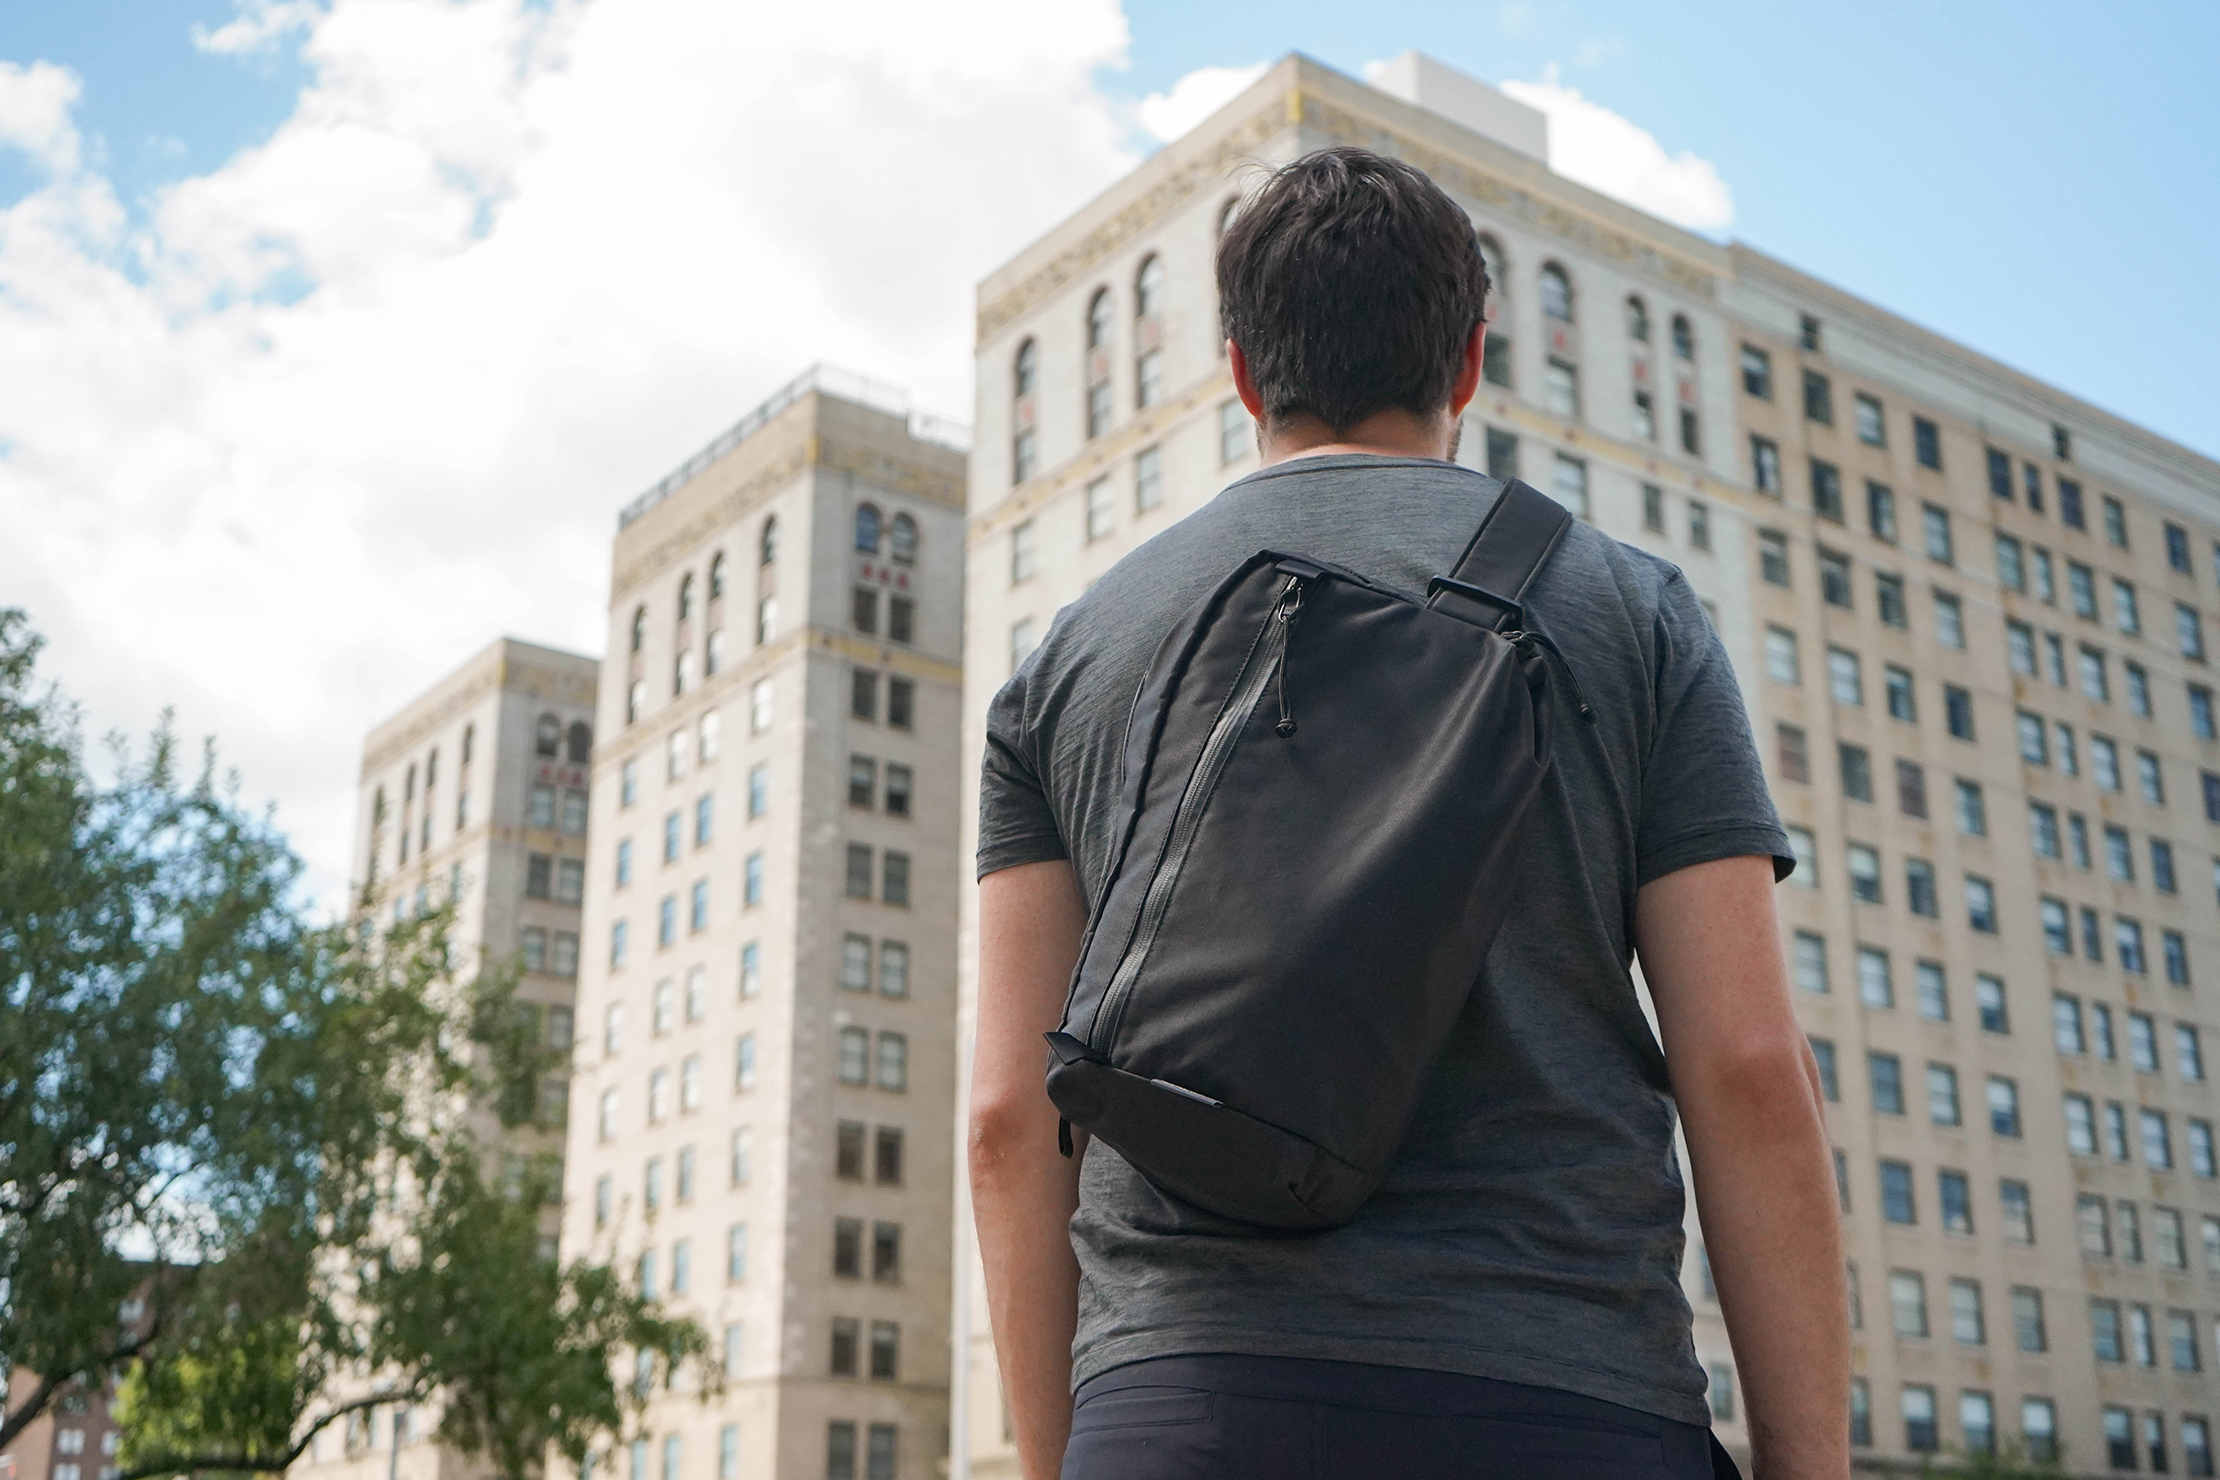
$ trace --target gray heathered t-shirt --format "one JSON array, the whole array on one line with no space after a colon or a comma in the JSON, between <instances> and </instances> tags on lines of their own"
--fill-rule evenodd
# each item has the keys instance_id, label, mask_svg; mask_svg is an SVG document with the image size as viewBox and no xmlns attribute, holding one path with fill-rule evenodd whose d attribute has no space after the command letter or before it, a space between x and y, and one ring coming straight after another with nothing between
<instances>
[{"instance_id":1,"label":"gray heathered t-shirt","mask_svg":"<svg viewBox=\"0 0 2220 1480\"><path fill-rule=\"evenodd\" d=\"M1759 767L1740 693L1720 642L1676 568L1576 522L1529 592L1528 623L1559 643L1600 723L1558 716L1555 764L1529 825L1521 902L1504 927L1384 1185L1347 1226L1318 1234L1262 1235L1159 1192L1105 1144L1088 1146L1071 1236L1081 1269L1074 1384L1136 1359L1223 1352L1329 1359L1464 1373L1569 1390L1689 1423L1709 1422L1681 1284L1683 1199L1666 1067L1629 977L1636 889L1666 872L1723 857L1790 853ZM1266 548L1332 561L1413 593L1451 566L1500 486L1472 470L1430 460L1340 456L1297 459L1254 473L1125 558L1068 608L991 706L982 791L979 873L1068 856L1090 901L1102 891L1118 824L1121 741L1132 698L1163 636L1239 561Z\"/></svg>"}]
</instances>

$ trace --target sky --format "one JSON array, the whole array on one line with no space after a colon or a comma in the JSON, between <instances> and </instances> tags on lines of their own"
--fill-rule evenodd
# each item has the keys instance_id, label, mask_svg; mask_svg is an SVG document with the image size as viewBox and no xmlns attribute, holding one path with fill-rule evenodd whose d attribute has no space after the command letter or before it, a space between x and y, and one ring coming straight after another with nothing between
<instances>
[{"instance_id":1,"label":"sky","mask_svg":"<svg viewBox=\"0 0 2220 1480\"><path fill-rule=\"evenodd\" d=\"M2220 404L2206 346L2220 303L2210 266L2220 234L2220 9L2202 0L2105 8L2040 2L1813 7L1726 2L1406 4L970 0L779 7L715 0L0 0L0 604L23 606L50 641L42 671L80 701L87 733L142 733L170 706L185 737L213 734L251 802L273 806L326 906L344 887L362 733L500 633L598 653L615 510L800 368L821 359L911 386L920 407L968 420L973 284L1290 49L1353 73L1415 45L1548 111L1556 169L1720 240L1739 239L2208 454L2220 455Z\"/></svg>"}]
</instances>

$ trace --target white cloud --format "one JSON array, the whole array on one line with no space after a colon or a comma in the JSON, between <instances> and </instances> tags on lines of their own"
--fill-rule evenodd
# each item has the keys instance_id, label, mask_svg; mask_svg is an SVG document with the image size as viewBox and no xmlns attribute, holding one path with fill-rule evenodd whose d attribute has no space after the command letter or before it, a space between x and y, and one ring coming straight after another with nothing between
<instances>
[{"instance_id":1,"label":"white cloud","mask_svg":"<svg viewBox=\"0 0 2220 1480\"><path fill-rule=\"evenodd\" d=\"M1670 155L1652 134L1620 115L1585 98L1578 90L1561 85L1553 64L1542 82L1506 81L1501 90L1548 115L1550 168L1561 175L1690 229L1718 232L1733 222L1733 205L1730 191L1712 163L1688 151Z\"/></svg>"},{"instance_id":2,"label":"white cloud","mask_svg":"<svg viewBox=\"0 0 2220 1480\"><path fill-rule=\"evenodd\" d=\"M143 730L171 702L187 736L213 731L254 796L274 798L327 903L346 876L362 732L498 633L599 651L615 510L779 383L819 358L911 385L922 406L969 420L973 285L982 275L1131 166L1127 118L1089 79L1123 60L1127 32L1115 0L1075 0L1047 14L1023 0L740 7L717 0L334 0L325 11L254 5L202 44L244 50L295 26L313 81L274 136L129 214L77 145L74 78L56 67L0 68L0 146L28 150L53 177L0 214L0 592L51 638L44 670L83 700L89 730Z\"/></svg>"},{"instance_id":3,"label":"white cloud","mask_svg":"<svg viewBox=\"0 0 2220 1480\"><path fill-rule=\"evenodd\" d=\"M81 91L81 83L74 73L45 61L23 66L0 60L0 148L19 151L49 172L74 171L79 160L80 138L69 113Z\"/></svg>"},{"instance_id":4,"label":"white cloud","mask_svg":"<svg viewBox=\"0 0 2220 1480\"><path fill-rule=\"evenodd\" d=\"M1167 92L1154 93L1142 100L1137 109L1141 123L1156 139L1166 142L1179 138L1264 76L1269 64L1260 62L1244 67L1205 66L1182 75Z\"/></svg>"},{"instance_id":5,"label":"white cloud","mask_svg":"<svg viewBox=\"0 0 2220 1480\"><path fill-rule=\"evenodd\" d=\"M266 50L290 33L311 27L321 12L314 0L236 0L239 13L232 21L212 31L196 23L190 33L196 48L210 53L236 55Z\"/></svg>"}]
</instances>

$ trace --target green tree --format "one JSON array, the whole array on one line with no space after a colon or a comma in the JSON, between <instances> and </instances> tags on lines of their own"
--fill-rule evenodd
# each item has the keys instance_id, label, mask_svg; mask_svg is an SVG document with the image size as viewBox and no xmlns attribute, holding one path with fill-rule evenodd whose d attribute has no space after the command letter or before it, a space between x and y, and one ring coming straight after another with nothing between
<instances>
[{"instance_id":1,"label":"green tree","mask_svg":"<svg viewBox=\"0 0 2220 1480\"><path fill-rule=\"evenodd\" d=\"M2007 1436L2000 1439L1992 1453L1953 1451L1948 1465L1939 1467L1932 1460L1924 1461L1920 1471L1921 1477L1934 1477L1938 1480L2067 1480L2070 1474L2059 1458L2036 1460L2030 1457L2026 1443L2020 1438Z\"/></svg>"},{"instance_id":2,"label":"green tree","mask_svg":"<svg viewBox=\"0 0 2220 1480\"><path fill-rule=\"evenodd\" d=\"M437 1414L439 1438L521 1478L556 1451L575 1461L624 1426L647 1392L616 1374L647 1369L668 1383L691 1365L713 1386L699 1326L664 1314L590 1259L560 1264L542 1245L560 1171L552 1163L488 1166L471 1129L488 1112L510 1128L532 1116L540 1083L557 1062L514 997L514 972L460 974L444 909L374 931L365 894L351 922L314 922L299 903L299 864L268 819L248 813L209 750L186 781L166 722L138 756L116 744L111 782L90 776L72 707L33 675L39 645L21 612L0 610L0 1353L38 1378L0 1418L1 1448L70 1384L124 1376L124 1466L131 1475L282 1470L323 1427L370 1407L405 1404Z\"/></svg>"}]
</instances>

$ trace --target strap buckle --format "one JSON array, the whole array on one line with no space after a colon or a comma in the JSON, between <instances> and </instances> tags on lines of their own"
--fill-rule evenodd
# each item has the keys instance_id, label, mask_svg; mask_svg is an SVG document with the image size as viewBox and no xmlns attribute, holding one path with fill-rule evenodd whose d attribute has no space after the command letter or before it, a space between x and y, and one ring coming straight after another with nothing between
<instances>
[{"instance_id":1,"label":"strap buckle","mask_svg":"<svg viewBox=\"0 0 2220 1480\"><path fill-rule=\"evenodd\" d=\"M1524 624L1523 606L1520 602L1487 590L1477 585L1438 575L1430 580L1427 587L1427 606L1432 609L1444 609L1438 597L1447 594L1479 605L1491 619L1480 623L1500 632L1505 618L1510 618L1515 628ZM1448 614L1461 615L1451 607Z\"/></svg>"}]
</instances>

